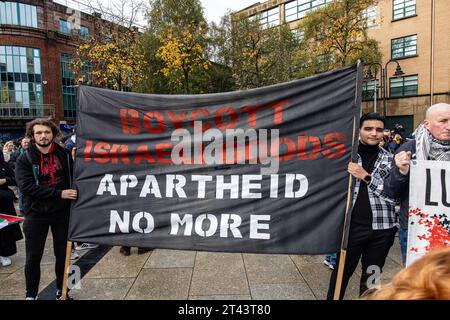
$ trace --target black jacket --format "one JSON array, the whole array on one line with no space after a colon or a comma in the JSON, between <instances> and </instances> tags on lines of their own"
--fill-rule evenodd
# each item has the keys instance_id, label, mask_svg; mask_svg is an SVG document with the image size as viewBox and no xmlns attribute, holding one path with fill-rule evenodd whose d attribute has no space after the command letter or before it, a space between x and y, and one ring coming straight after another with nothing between
<instances>
[{"instance_id":1,"label":"black jacket","mask_svg":"<svg viewBox=\"0 0 450 320\"><path fill-rule=\"evenodd\" d=\"M8 186L15 186L16 184L13 171L4 160L2 151L0 153L0 179L6 179L6 184L0 185L0 213L15 216L16 212L14 204L15 197L13 192ZM16 241L22 240L23 236L19 224L13 224L0 230L0 256L11 256L17 253Z\"/></svg>"},{"instance_id":2,"label":"black jacket","mask_svg":"<svg viewBox=\"0 0 450 320\"><path fill-rule=\"evenodd\" d=\"M0 179L6 179L6 184L0 185L0 213L11 215L15 215L15 211L14 204L15 196L13 191L8 186L15 186L16 182L14 178L14 174L12 170L9 166L4 160L3 154L0 154Z\"/></svg>"},{"instance_id":3,"label":"black jacket","mask_svg":"<svg viewBox=\"0 0 450 320\"><path fill-rule=\"evenodd\" d=\"M394 158L391 168L392 168L389 174L384 181L384 192L391 198L400 200L400 204L399 219L401 228L408 229L409 198L409 172L406 176L401 174L399 170L395 164L395 160ZM412 155L412 159L415 159L416 147L416 140L410 140L402 145L397 149L396 154L402 151L410 151Z\"/></svg>"},{"instance_id":4,"label":"black jacket","mask_svg":"<svg viewBox=\"0 0 450 320\"><path fill-rule=\"evenodd\" d=\"M34 216L44 214L50 214L63 211L69 214L70 206L70 200L65 200L61 199L62 190L52 187L41 186L41 177L38 172L41 172L40 163L40 152L32 143L29 149L25 152L17 159L15 173L17 184L23 194L25 202L25 213L27 216ZM64 189L70 189L72 182L73 162L71 156L59 145L55 144L53 156L57 156L63 167L63 179Z\"/></svg>"}]
</instances>

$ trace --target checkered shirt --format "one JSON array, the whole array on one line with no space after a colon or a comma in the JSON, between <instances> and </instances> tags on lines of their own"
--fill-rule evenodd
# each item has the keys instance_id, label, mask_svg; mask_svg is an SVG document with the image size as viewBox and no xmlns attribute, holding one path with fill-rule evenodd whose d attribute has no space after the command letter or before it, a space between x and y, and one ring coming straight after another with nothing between
<instances>
[{"instance_id":1,"label":"checkered shirt","mask_svg":"<svg viewBox=\"0 0 450 320\"><path fill-rule=\"evenodd\" d=\"M384 179L390 171L393 158L393 155L382 148L381 147L371 175L371 180L368 186L368 195L373 215L372 228L374 230L383 230L392 228L398 225L397 220L397 216L395 212L395 208L396 200L388 197L383 188ZM354 185L353 204L354 205L358 196L359 188L361 183L361 179L355 179L356 181ZM358 153L357 158L358 164L362 166L362 160Z\"/></svg>"}]
</instances>

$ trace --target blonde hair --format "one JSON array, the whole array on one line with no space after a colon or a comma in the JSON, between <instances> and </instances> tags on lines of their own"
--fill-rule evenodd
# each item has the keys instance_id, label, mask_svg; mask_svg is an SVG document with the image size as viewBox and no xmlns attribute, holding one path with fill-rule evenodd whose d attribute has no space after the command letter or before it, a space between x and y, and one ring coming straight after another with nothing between
<instances>
[{"instance_id":1,"label":"blonde hair","mask_svg":"<svg viewBox=\"0 0 450 320\"><path fill-rule=\"evenodd\" d=\"M4 152L8 151L8 147L11 145L15 146L14 145L14 142L12 141L7 141L4 145L3 150Z\"/></svg>"},{"instance_id":2,"label":"blonde hair","mask_svg":"<svg viewBox=\"0 0 450 320\"><path fill-rule=\"evenodd\" d=\"M433 250L411 265L397 273L391 282L382 288L364 296L364 299L373 300L450 300L450 247Z\"/></svg>"}]
</instances>

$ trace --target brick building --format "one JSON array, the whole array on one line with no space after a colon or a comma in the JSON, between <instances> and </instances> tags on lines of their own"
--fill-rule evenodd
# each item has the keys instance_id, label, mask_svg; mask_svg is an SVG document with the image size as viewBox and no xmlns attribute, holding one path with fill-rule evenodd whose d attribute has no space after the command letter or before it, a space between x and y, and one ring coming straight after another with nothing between
<instances>
[{"instance_id":1,"label":"brick building","mask_svg":"<svg viewBox=\"0 0 450 320\"><path fill-rule=\"evenodd\" d=\"M63 123L71 124L75 123L76 109L76 91L73 75L69 68L72 56L81 39L96 31L94 22L99 16L85 14L49 0L28 0L26 1L0 1L0 142L13 138L17 138L23 135L25 123L34 118L52 116L60 123L62 128L71 128Z\"/></svg>"},{"instance_id":2,"label":"brick building","mask_svg":"<svg viewBox=\"0 0 450 320\"><path fill-rule=\"evenodd\" d=\"M386 92L385 97L388 120L388 127L396 123L401 123L406 126L409 132L423 120L427 107L434 103L443 102L450 103L450 0L379 0L378 6L366 9L369 36L379 41L383 58L381 68L386 71ZM295 30L302 18L310 11L325 5L334 0L270 0L250 6L234 14L258 18L262 27L272 27L282 24L288 24L291 30ZM375 80L367 80L364 86L366 100L363 104L363 112L374 110L375 101L374 90ZM380 66L377 70L377 95L376 110L382 114L384 110L382 98ZM397 60L404 74L400 77L393 77L397 64L392 59Z\"/></svg>"}]
</instances>

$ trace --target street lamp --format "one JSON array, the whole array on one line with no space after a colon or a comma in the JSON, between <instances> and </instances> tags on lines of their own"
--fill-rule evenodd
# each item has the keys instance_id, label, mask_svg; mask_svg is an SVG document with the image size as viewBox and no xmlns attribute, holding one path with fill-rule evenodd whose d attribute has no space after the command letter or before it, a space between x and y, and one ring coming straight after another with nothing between
<instances>
[{"instance_id":1,"label":"street lamp","mask_svg":"<svg viewBox=\"0 0 450 320\"><path fill-rule=\"evenodd\" d=\"M370 67L371 65L378 66L379 66L381 70L382 68L381 64L377 63L374 63L369 65L369 69L368 70L366 79L374 82L374 95L373 93L374 103L373 112L376 113L377 111L377 101L378 91L377 74L377 70L375 67L375 74L372 74L372 70Z\"/></svg>"},{"instance_id":2,"label":"street lamp","mask_svg":"<svg viewBox=\"0 0 450 320\"><path fill-rule=\"evenodd\" d=\"M367 65L370 66L374 66L379 68L381 72L382 83L381 84L383 104L383 114L386 118L387 114L387 102L386 100L387 96L386 92L388 91L386 89L387 85L387 68L390 62L395 62L397 65L394 75L393 73L393 77L400 77L404 74L398 61L394 59L390 59L385 65L383 69L383 66L379 63L372 63ZM369 67L368 77L371 77L368 79L373 79L374 81L374 86L375 90L374 95L374 112L376 112L376 98L377 88L376 71L376 67L375 70L375 76L376 77L372 78L372 73L370 68Z\"/></svg>"}]
</instances>

